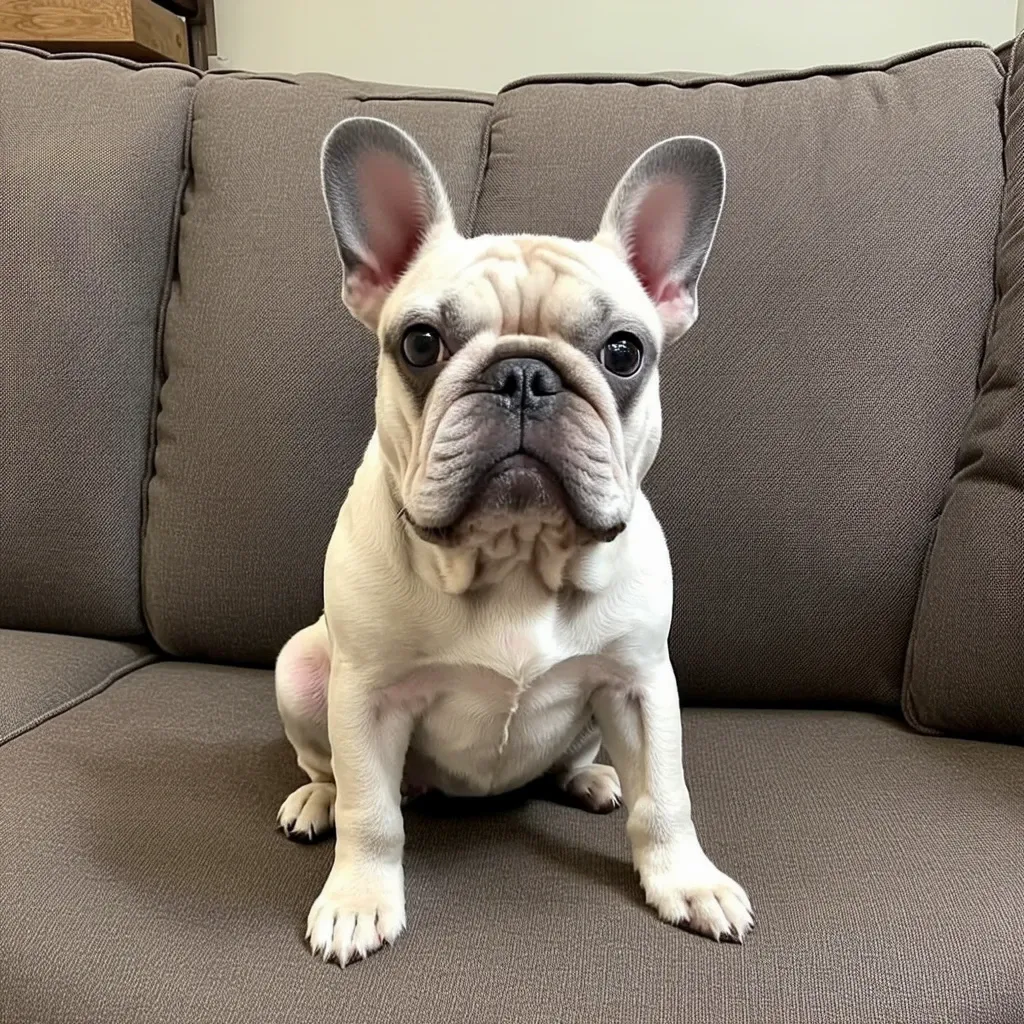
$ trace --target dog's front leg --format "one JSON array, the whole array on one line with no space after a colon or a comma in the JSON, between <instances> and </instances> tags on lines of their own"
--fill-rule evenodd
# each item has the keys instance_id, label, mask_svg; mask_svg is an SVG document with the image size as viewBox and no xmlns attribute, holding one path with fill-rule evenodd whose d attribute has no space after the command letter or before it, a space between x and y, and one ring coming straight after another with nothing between
<instances>
[{"instance_id":1,"label":"dog's front leg","mask_svg":"<svg viewBox=\"0 0 1024 1024\"><path fill-rule=\"evenodd\" d=\"M691 805L683 773L679 699L673 670L666 651L650 672L630 685L608 685L595 692L592 703L605 746L619 775L628 812L628 828L634 859L647 900L664 920L720 940L741 941L753 923L749 899L741 886L717 869L701 848L691 817Z\"/></svg>"},{"instance_id":2,"label":"dog's front leg","mask_svg":"<svg viewBox=\"0 0 1024 1024\"><path fill-rule=\"evenodd\" d=\"M400 800L401 777L414 719L408 710L382 702L373 675L353 668L335 656L332 660L328 696L328 725L332 768L336 784L335 826L336 830L335 856L330 875L308 914L307 937L314 952L344 964L363 958L398 937L405 924L404 889L402 858L404 831Z\"/></svg>"}]
</instances>

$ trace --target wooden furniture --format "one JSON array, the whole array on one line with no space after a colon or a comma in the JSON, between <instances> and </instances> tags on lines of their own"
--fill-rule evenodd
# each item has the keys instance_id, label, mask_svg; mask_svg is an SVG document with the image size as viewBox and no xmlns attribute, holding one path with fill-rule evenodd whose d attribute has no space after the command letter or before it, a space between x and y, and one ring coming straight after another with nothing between
<instances>
[{"instance_id":1,"label":"wooden furniture","mask_svg":"<svg viewBox=\"0 0 1024 1024\"><path fill-rule=\"evenodd\" d=\"M188 30L190 62L195 66L204 70L208 68L210 55L216 53L216 37L214 11L214 0L159 0L160 4L185 19Z\"/></svg>"},{"instance_id":2,"label":"wooden furniture","mask_svg":"<svg viewBox=\"0 0 1024 1024\"><path fill-rule=\"evenodd\" d=\"M52 52L84 51L114 54L145 62L171 60L205 69L215 46L212 0L49 0L0 0L0 40L25 43Z\"/></svg>"}]
</instances>

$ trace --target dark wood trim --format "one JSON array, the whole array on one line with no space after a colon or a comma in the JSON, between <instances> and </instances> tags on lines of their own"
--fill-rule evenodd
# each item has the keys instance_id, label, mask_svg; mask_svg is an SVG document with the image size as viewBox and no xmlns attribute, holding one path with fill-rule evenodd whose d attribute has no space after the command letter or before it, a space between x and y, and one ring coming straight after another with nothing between
<instances>
[{"instance_id":1,"label":"dark wood trim","mask_svg":"<svg viewBox=\"0 0 1024 1024\"><path fill-rule=\"evenodd\" d=\"M186 15L189 40L190 64L202 70L208 70L210 54L216 54L216 31L214 11L214 0L185 0L194 4L196 9L194 14ZM170 0L169 5L178 0Z\"/></svg>"}]
</instances>

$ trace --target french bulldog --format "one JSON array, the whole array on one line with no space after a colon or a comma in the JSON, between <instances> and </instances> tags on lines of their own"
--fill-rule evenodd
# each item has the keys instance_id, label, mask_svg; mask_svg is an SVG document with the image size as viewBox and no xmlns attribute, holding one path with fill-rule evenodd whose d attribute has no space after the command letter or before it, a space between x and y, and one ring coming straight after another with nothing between
<instances>
[{"instance_id":1,"label":"french bulldog","mask_svg":"<svg viewBox=\"0 0 1024 1024\"><path fill-rule=\"evenodd\" d=\"M360 117L340 122L321 149L323 190L343 269L343 303L378 337L376 427L342 508L326 554L323 617L288 640L276 663L276 697L286 734L310 780L285 799L277 820L287 836L309 840L335 828L334 865L308 916L307 937L314 952L344 965L395 941L405 925L402 797L428 789L459 796L503 793L548 773L572 799L597 812L625 803L633 860L647 901L665 921L720 940L742 941L753 923L749 898L704 852L695 831L682 764L679 695L667 645L673 592L670 559L662 531L641 487L660 444L659 360L664 346L678 339L698 317L697 285L714 239L724 197L725 167L718 147L701 137L673 137L648 149L629 167L610 197L597 233L589 242L537 235L462 237L437 171L412 137L385 121ZM602 744L612 765L595 763Z\"/></svg>"}]
</instances>

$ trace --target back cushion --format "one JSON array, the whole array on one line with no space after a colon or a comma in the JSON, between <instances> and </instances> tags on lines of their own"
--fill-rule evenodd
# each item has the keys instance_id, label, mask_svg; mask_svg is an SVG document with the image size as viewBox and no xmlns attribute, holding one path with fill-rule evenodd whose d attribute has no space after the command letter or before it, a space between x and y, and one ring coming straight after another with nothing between
<instances>
[{"instance_id":1,"label":"back cushion","mask_svg":"<svg viewBox=\"0 0 1024 1024\"><path fill-rule=\"evenodd\" d=\"M156 348L171 270L172 241L186 172L186 138L196 74L182 68L134 68L110 59L53 59L29 51L0 47L0 626L107 636L130 636L144 632L140 598L140 538L155 390Z\"/></svg>"},{"instance_id":2,"label":"back cushion","mask_svg":"<svg viewBox=\"0 0 1024 1024\"><path fill-rule=\"evenodd\" d=\"M979 392L957 460L957 470L938 524L928 563L906 669L904 706L908 719L919 728L1024 742L1024 55L1020 38L1013 49L1005 105L1007 183L996 258L996 281L999 294L979 378Z\"/></svg>"},{"instance_id":3,"label":"back cushion","mask_svg":"<svg viewBox=\"0 0 1024 1024\"><path fill-rule=\"evenodd\" d=\"M701 287L701 319L663 361L664 441L646 489L667 532L677 582L671 650L686 699L697 701L813 701L895 706L925 551L973 396L983 336L992 298L993 249L1002 183L999 62L988 49L959 46L869 70L723 81L688 79L527 81L510 87L497 100L486 175L475 225L477 232L533 231L590 236L616 179L642 150L665 136L702 133L724 150L729 179L723 219Z\"/></svg>"},{"instance_id":4,"label":"back cushion","mask_svg":"<svg viewBox=\"0 0 1024 1024\"><path fill-rule=\"evenodd\" d=\"M193 173L185 199L179 246L180 272L172 294L164 350L165 372L144 554L144 588L148 619L155 638L174 655L268 663L291 632L316 618L321 611L323 559L333 524L371 432L376 342L345 310L340 299L341 269L319 189L319 149L327 132L339 119L357 114L385 118L412 132L440 169L464 230L479 178L491 98L394 89L316 75L298 77L210 76L197 87L192 142Z\"/></svg>"}]
</instances>

